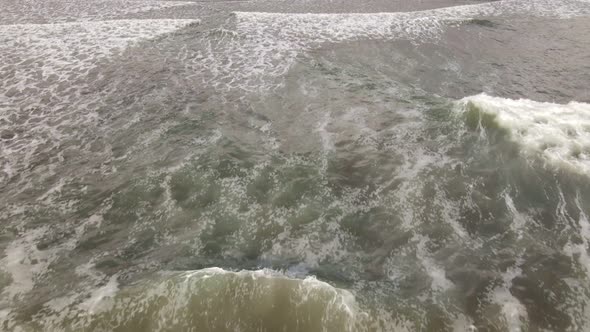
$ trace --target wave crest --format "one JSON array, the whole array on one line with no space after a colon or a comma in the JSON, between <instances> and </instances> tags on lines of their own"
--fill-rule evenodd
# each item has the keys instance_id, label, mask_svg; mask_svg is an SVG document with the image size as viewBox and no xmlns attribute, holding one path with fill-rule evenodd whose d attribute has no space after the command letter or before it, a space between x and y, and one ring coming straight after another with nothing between
<instances>
[{"instance_id":1,"label":"wave crest","mask_svg":"<svg viewBox=\"0 0 590 332\"><path fill-rule=\"evenodd\" d=\"M474 95L459 100L459 107L465 118L467 126L472 129L479 130L482 136L488 135L491 131L504 136L521 146L525 154L539 156L548 164L580 173L590 175L590 104L573 101L567 104L560 104L534 101L526 99L520 99L516 100L490 96L485 94Z\"/></svg>"}]
</instances>

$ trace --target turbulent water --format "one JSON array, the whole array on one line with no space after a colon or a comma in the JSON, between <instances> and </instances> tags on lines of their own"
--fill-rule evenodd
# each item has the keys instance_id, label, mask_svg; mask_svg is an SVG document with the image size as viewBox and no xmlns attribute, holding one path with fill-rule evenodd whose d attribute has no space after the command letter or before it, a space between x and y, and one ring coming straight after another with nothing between
<instances>
[{"instance_id":1,"label":"turbulent water","mask_svg":"<svg viewBox=\"0 0 590 332\"><path fill-rule=\"evenodd\" d=\"M505 0L490 2L471 0L263 0L241 1L45 0L0 0L0 331L590 331L590 2L586 0Z\"/></svg>"}]
</instances>

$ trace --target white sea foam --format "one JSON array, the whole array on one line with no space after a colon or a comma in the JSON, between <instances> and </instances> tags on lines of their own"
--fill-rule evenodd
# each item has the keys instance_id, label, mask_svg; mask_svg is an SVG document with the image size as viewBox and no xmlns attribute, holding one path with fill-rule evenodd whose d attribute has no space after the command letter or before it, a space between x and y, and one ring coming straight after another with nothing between
<instances>
[{"instance_id":1,"label":"white sea foam","mask_svg":"<svg viewBox=\"0 0 590 332\"><path fill-rule=\"evenodd\" d=\"M577 259L581 267L584 271L589 279L590 277L590 256L588 252L590 248L590 223L587 217L582 208L578 197L576 200L576 205L579 211L578 222L579 226L578 230L581 241L576 244L570 241L566 244L564 248L564 252L570 256L573 260L577 255Z\"/></svg>"},{"instance_id":2,"label":"white sea foam","mask_svg":"<svg viewBox=\"0 0 590 332\"><path fill-rule=\"evenodd\" d=\"M428 252L426 244L429 239L427 237L418 235L414 237L418 240L416 248L416 256L423 266L431 280L431 289L435 291L444 291L448 290L453 287L453 283L446 278L446 273L444 269L438 265Z\"/></svg>"},{"instance_id":3,"label":"white sea foam","mask_svg":"<svg viewBox=\"0 0 590 332\"><path fill-rule=\"evenodd\" d=\"M512 294L510 290L513 281L516 277L520 276L522 272L520 268L517 266L510 267L502 276L502 284L499 286L494 288L489 295L490 299L494 303L500 306L502 315L503 315L507 330L513 332L520 332L525 328L528 320L528 315L525 306Z\"/></svg>"},{"instance_id":4,"label":"white sea foam","mask_svg":"<svg viewBox=\"0 0 590 332\"><path fill-rule=\"evenodd\" d=\"M482 94L461 99L460 103L462 112L481 112L492 117L492 121L502 128L508 130L510 138L522 147L525 154L540 156L549 164L562 168L584 174L590 175L590 104L577 102L571 102L567 104L560 104L540 102L525 99L513 100ZM479 127L487 125L483 122Z\"/></svg>"},{"instance_id":5,"label":"white sea foam","mask_svg":"<svg viewBox=\"0 0 590 332\"><path fill-rule=\"evenodd\" d=\"M513 218L511 224L510 222L510 227L512 231L516 234L518 239L521 239L523 236L523 231L525 231L527 223L528 223L527 216L520 213L516 208L512 199L508 193L504 193L505 204Z\"/></svg>"},{"instance_id":6,"label":"white sea foam","mask_svg":"<svg viewBox=\"0 0 590 332\"><path fill-rule=\"evenodd\" d=\"M162 20L125 20L64 23L52 24L26 24L0 25L0 59L2 59L0 71L5 77L1 83L6 98L29 87L31 83L39 83L39 78L48 79L56 75L51 81L60 81L60 79L72 79L71 73L85 73L102 59L111 56L129 46L134 42L171 32L196 20L183 20L166 19ZM14 88L19 90L11 93L7 92Z\"/></svg>"},{"instance_id":7,"label":"white sea foam","mask_svg":"<svg viewBox=\"0 0 590 332\"><path fill-rule=\"evenodd\" d=\"M327 127L329 123L330 119L330 113L325 113L324 118L317 126L316 131L319 135L322 146L323 149L326 153L334 150L334 144L332 140L331 134L327 131Z\"/></svg>"},{"instance_id":8,"label":"white sea foam","mask_svg":"<svg viewBox=\"0 0 590 332\"><path fill-rule=\"evenodd\" d=\"M43 280L51 270L50 265L58 258L61 253L73 250L89 227L98 227L102 221L102 210L76 224L65 226L74 231L74 236L60 244L41 249L37 248L39 243L45 236L51 236L53 229L47 226L25 231L9 244L4 252L4 257L0 261L0 270L10 276L10 282L2 289L0 304L9 308L12 301L16 301L30 292L38 285L39 280ZM106 277L93 270L93 262L76 267L76 273L85 278L87 286L92 287L104 281ZM112 289L116 289L116 279L111 278L107 285L92 292L92 297L84 302L87 309L96 309L100 299L113 293ZM57 299L54 304L72 303L84 296L84 291L68 297ZM9 316L11 310L7 310L5 315L0 315L0 322ZM51 200L46 204L52 204Z\"/></svg>"},{"instance_id":9,"label":"white sea foam","mask_svg":"<svg viewBox=\"0 0 590 332\"><path fill-rule=\"evenodd\" d=\"M39 260L43 258L43 254L37 250L34 245L34 240L42 234L42 230L40 230L29 234L25 237L10 244L4 252L5 256L2 260L2 269L10 274L12 283L3 290L3 297L12 300L17 295L30 291L34 285L34 278L40 271L44 270L48 263L47 261Z\"/></svg>"},{"instance_id":10,"label":"white sea foam","mask_svg":"<svg viewBox=\"0 0 590 332\"><path fill-rule=\"evenodd\" d=\"M118 286L117 275L113 275L105 285L97 289L93 290L89 298L79 305L81 309L83 309L90 314L93 314L100 311L105 309L106 302L114 297L118 290Z\"/></svg>"},{"instance_id":11,"label":"white sea foam","mask_svg":"<svg viewBox=\"0 0 590 332\"><path fill-rule=\"evenodd\" d=\"M285 46L307 46L327 42L339 42L360 39L397 39L426 40L437 37L446 25L481 16L495 16L517 14L525 14L529 16L552 16L558 18L568 18L574 16L584 16L590 14L590 8L585 4L578 1L549 1L545 0L529 1L512 0L472 5L447 7L429 10L410 12L377 13L317 14L270 13L258 12L236 12L237 31L250 35L273 37L290 44L281 44Z\"/></svg>"},{"instance_id":12,"label":"white sea foam","mask_svg":"<svg viewBox=\"0 0 590 332\"><path fill-rule=\"evenodd\" d=\"M219 89L227 89L238 88L249 91L265 91L281 85L280 78L291 68L298 56L304 56L306 52L325 43L337 43L358 40L409 40L413 42L436 41L448 25L454 25L474 18L517 15L563 18L590 15L589 3L571 0L552 1L546 0L523 1L515 0L508 0L489 3L449 7L415 12L376 13L318 14L243 12L235 12L235 28L231 26L214 32L218 37L208 35L203 38L203 48L194 54L189 54L185 57L194 60L190 68L202 72L205 81Z\"/></svg>"},{"instance_id":13,"label":"white sea foam","mask_svg":"<svg viewBox=\"0 0 590 332\"><path fill-rule=\"evenodd\" d=\"M29 0L19 0L17 1L4 1L0 13L0 24L35 23L56 23L78 21L96 21L119 18L132 14L168 8L195 4L194 2L182 1L157 1L149 0L145 1L131 0L48 0L41 1Z\"/></svg>"},{"instance_id":14,"label":"white sea foam","mask_svg":"<svg viewBox=\"0 0 590 332\"><path fill-rule=\"evenodd\" d=\"M0 82L0 132L12 137L2 140L2 153L0 157L0 184L19 174L26 178L26 169L39 154L48 153L54 162L38 170L47 176L52 174L54 166L63 160L63 156L55 153L54 148L66 140L74 138L79 132L68 128L86 128L97 124L100 119L89 104L101 102L94 99L82 103L80 97L85 91L86 85L80 80L102 61L106 61L126 48L140 41L173 31L195 21L191 20L121 20L113 21L51 24L30 24L0 25L0 74L3 78ZM79 141L84 142L90 137L78 137ZM20 188L25 188L27 184L21 184Z\"/></svg>"}]
</instances>

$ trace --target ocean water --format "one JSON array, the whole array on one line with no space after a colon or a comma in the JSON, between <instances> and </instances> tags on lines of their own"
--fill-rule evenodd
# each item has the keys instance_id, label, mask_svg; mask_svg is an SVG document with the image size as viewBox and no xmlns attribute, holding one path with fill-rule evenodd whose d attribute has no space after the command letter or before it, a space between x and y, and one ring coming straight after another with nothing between
<instances>
[{"instance_id":1,"label":"ocean water","mask_svg":"<svg viewBox=\"0 0 590 332\"><path fill-rule=\"evenodd\" d=\"M590 331L590 3L586 0L362 0L143 1L139 0L0 0L0 331Z\"/></svg>"}]
</instances>

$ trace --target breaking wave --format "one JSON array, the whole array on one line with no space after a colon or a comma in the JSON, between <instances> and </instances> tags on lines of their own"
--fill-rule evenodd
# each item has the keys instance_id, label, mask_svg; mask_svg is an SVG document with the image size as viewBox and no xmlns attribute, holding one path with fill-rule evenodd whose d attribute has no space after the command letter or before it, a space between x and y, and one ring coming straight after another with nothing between
<instances>
[{"instance_id":1,"label":"breaking wave","mask_svg":"<svg viewBox=\"0 0 590 332\"><path fill-rule=\"evenodd\" d=\"M91 297L79 305L64 317L56 315L60 320L45 322L55 330L66 330L73 326L79 329L129 331L149 330L154 331L206 330L219 331L225 330L272 331L294 330L309 331L331 330L336 331L356 331L368 316L360 310L352 294L311 277L296 279L272 270L265 270L232 272L217 267L199 270L165 274L162 279L119 289L115 276L103 287L94 292Z\"/></svg>"},{"instance_id":2,"label":"breaking wave","mask_svg":"<svg viewBox=\"0 0 590 332\"><path fill-rule=\"evenodd\" d=\"M590 174L590 104L578 102L572 102L565 104L538 102L526 99L513 100L481 94L462 99L459 103L462 111L466 117L467 125L473 129L479 129L484 136L488 130L496 130L505 131L507 137L521 146L525 154L539 156L548 164L584 174Z\"/></svg>"}]
</instances>

